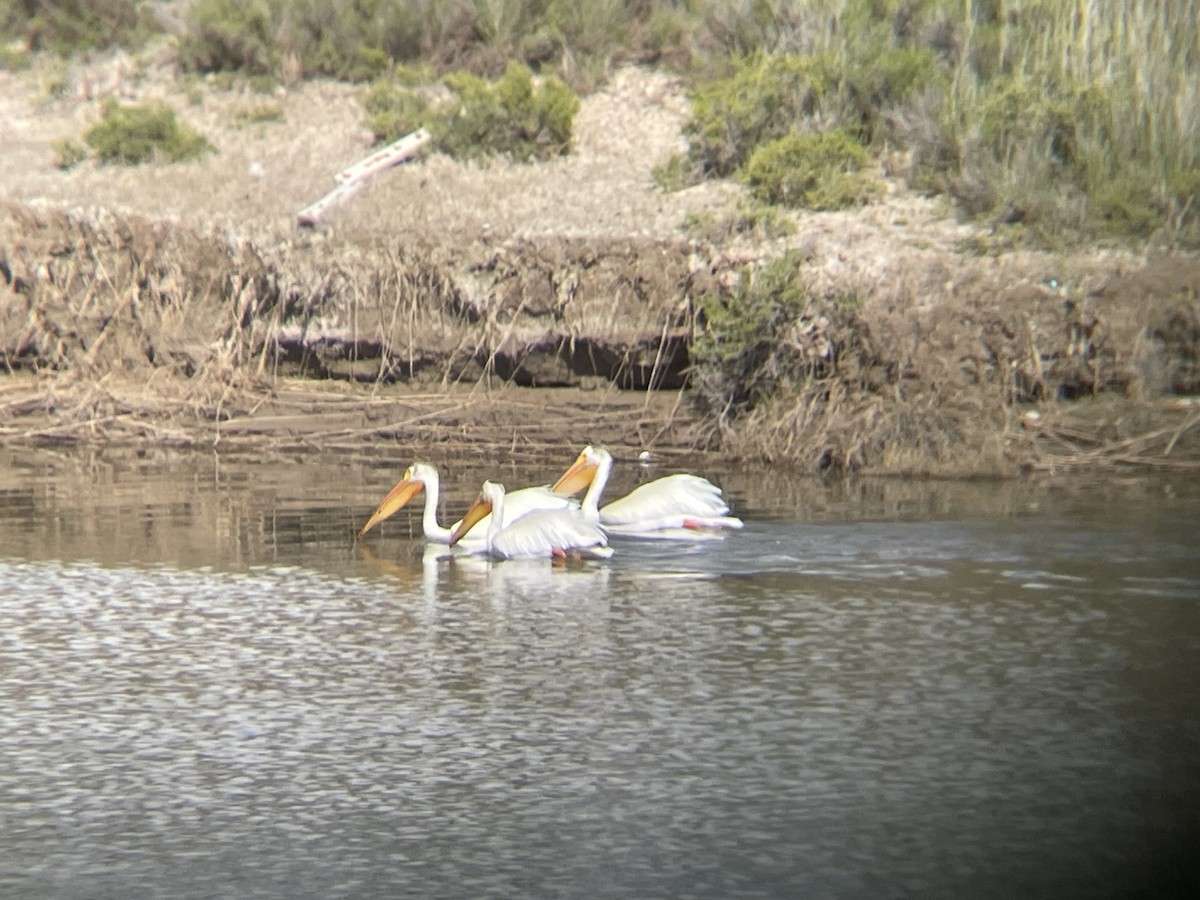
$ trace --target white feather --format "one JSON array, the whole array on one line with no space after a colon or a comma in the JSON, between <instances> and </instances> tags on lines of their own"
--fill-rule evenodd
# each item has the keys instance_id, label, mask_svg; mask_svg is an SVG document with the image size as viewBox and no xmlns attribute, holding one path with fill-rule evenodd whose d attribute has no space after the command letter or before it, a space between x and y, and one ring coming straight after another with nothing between
<instances>
[{"instance_id":1,"label":"white feather","mask_svg":"<svg viewBox=\"0 0 1200 900\"><path fill-rule=\"evenodd\" d=\"M607 545L606 535L597 525L587 522L578 510L570 509L535 510L509 521L507 517L507 499L503 486L492 482L484 482L479 502L486 501L491 503L491 520L485 534L485 548L490 555L503 559L547 557L561 553L574 554L588 558L610 558L613 552Z\"/></svg>"},{"instance_id":2,"label":"white feather","mask_svg":"<svg viewBox=\"0 0 1200 900\"><path fill-rule=\"evenodd\" d=\"M605 525L635 525L675 517L717 518L725 516L730 509L722 497L722 490L705 479L691 474L676 474L663 477L639 486L624 497L608 503L599 510L600 522Z\"/></svg>"},{"instance_id":3,"label":"white feather","mask_svg":"<svg viewBox=\"0 0 1200 900\"><path fill-rule=\"evenodd\" d=\"M425 539L431 543L448 544L452 533L461 522L461 518L448 528L437 522L437 508L440 497L440 477L436 466L425 462L415 462L407 469L402 479L384 501L360 534L364 533L377 522L389 517L404 505L406 501L383 512L391 497L406 486L417 486L425 494L422 521L422 528ZM508 525L514 520L535 510L578 509L578 502L554 493L546 485L516 490L507 496L501 525ZM491 520L491 516L486 516L459 540L464 549L483 549L485 545L484 536Z\"/></svg>"},{"instance_id":4,"label":"white feather","mask_svg":"<svg viewBox=\"0 0 1200 900\"><path fill-rule=\"evenodd\" d=\"M599 507L599 498L607 484L613 463L611 454L607 450L588 446L580 455L580 460L595 466L596 470L581 504L581 512L588 521L598 522L610 533L629 537L682 538L696 538L698 529L720 530L743 528L740 518L727 515L730 509L723 498L721 489L702 477L684 473L665 476L637 487L626 496Z\"/></svg>"}]
</instances>

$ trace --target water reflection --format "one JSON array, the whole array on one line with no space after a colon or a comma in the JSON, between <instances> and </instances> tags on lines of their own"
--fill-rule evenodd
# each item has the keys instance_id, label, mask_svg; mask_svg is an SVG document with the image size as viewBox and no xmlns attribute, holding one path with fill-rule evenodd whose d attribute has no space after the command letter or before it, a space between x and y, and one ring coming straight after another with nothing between
<instances>
[{"instance_id":1,"label":"water reflection","mask_svg":"<svg viewBox=\"0 0 1200 900\"><path fill-rule=\"evenodd\" d=\"M747 530L717 544L619 543L611 564L492 563L426 547L403 516L358 545L352 535L395 475L391 468L323 461L241 469L204 460L85 462L62 458L1 468L0 589L0 896L1012 896L1174 895L1197 886L1193 847L1200 828L1200 525L1188 484L1101 485L1076 495L987 484L869 487L782 482L767 492L754 472L724 476ZM466 498L479 473L446 467Z\"/></svg>"}]
</instances>

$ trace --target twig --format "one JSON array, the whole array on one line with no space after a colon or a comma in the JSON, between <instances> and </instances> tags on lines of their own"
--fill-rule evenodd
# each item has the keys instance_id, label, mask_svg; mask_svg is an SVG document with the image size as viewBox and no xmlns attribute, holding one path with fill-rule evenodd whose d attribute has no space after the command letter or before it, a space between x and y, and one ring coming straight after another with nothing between
<instances>
[{"instance_id":1,"label":"twig","mask_svg":"<svg viewBox=\"0 0 1200 900\"><path fill-rule=\"evenodd\" d=\"M1164 450L1164 455L1170 455L1180 437L1194 426L1200 423L1200 413L1197 413L1181 424L1172 436Z\"/></svg>"}]
</instances>

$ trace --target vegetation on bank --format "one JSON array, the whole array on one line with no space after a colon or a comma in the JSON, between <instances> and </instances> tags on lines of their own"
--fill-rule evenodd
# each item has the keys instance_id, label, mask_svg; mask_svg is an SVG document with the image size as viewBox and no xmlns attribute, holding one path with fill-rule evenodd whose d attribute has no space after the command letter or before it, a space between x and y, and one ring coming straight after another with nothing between
<instances>
[{"instance_id":1,"label":"vegetation on bank","mask_svg":"<svg viewBox=\"0 0 1200 900\"><path fill-rule=\"evenodd\" d=\"M53 4L0 0L1 64L20 66L25 50L70 54L117 46L136 48L165 27L175 31L181 69L284 81L320 76L371 83L365 98L376 133L384 140L429 113L425 96L408 94L414 80L443 79L454 101L435 118L445 131L456 114L472 121L443 144L461 150L483 128L489 146L522 158L542 158L569 144L563 133L574 94L599 85L612 65L630 62L672 67L693 85L688 155L659 171L663 185L685 185L701 178L738 176L768 203L830 208L870 201L877 187L868 170L880 162L920 190L949 195L964 214L990 222L1020 239L1054 245L1073 240L1158 238L1195 245L1200 238L1200 0L1090 0L1068 4L1050 0L832 0L795 4L615 0L583 4L560 0L433 0L418 5L402 0L193 0L173 22L160 4L143 0L65 0ZM533 74L548 97L500 99L513 80L514 62ZM847 153L829 167L829 148L805 145L829 133ZM846 137L870 154L864 167Z\"/></svg>"},{"instance_id":2,"label":"vegetation on bank","mask_svg":"<svg viewBox=\"0 0 1200 900\"><path fill-rule=\"evenodd\" d=\"M646 397L640 414L615 416L605 399L604 421L622 418L631 440L657 447L681 413L687 425L664 440L714 448L729 457L766 459L809 470L954 475L1013 474L1019 467L1122 464L1200 471L1200 410L1190 401L1131 403L1125 397L1200 391L1200 341L1195 330L1200 263L1183 259L1129 277L1093 304L1075 292L1036 287L1007 268L969 260L964 289L931 309L812 290L806 260L794 253L757 267L714 258L710 273L695 273L693 249L680 245L621 244L510 248L525 264L487 265L488 253L391 242L349 254L338 241L304 248L234 244L218 233L137 216L8 204L0 212L0 371L21 377L35 395L6 403L9 419L0 440L171 439L211 448L229 417L250 417L284 374L449 386L506 371L547 378L639 376L651 384L676 375L687 356L616 323L643 304L628 287L653 293L657 309L668 313L699 304L679 325L692 325L693 380L688 411ZM586 297L624 282L596 329L539 316L533 330L518 322L528 294L518 282L577 286ZM508 321L483 323L464 296L496 298ZM360 445L371 426L327 433L337 446ZM449 401L441 426L461 438L461 408ZM532 427L534 442L541 426L560 434L597 425L581 420ZM1052 397L1088 399L1014 411L1017 403ZM409 424L387 417L382 434L412 434ZM143 385L132 409L114 385ZM321 323L342 321L353 307L355 328L326 330ZM667 418L646 418L653 402ZM155 406L156 391L174 400ZM497 417L486 418L494 441ZM511 444L511 426L498 431Z\"/></svg>"},{"instance_id":3,"label":"vegetation on bank","mask_svg":"<svg viewBox=\"0 0 1200 900\"><path fill-rule=\"evenodd\" d=\"M1194 244L1200 236L1200 32L1195 29L1200 2L1185 0L1179 4L1093 0L1087 4L975 2L866 3L846 0L839 15L811 10L801 13L770 51L731 57L729 74L695 86L686 167L691 179L738 176L771 195L790 195L787 180L817 180L819 167L796 152L767 178L749 168L752 157L778 140L840 132L853 138L919 190L950 195L964 212L1043 244L1111 237L1142 240L1154 234ZM843 206L862 201L861 195L849 189Z\"/></svg>"},{"instance_id":4,"label":"vegetation on bank","mask_svg":"<svg viewBox=\"0 0 1200 900\"><path fill-rule=\"evenodd\" d=\"M919 190L951 198L963 214L991 225L995 241L1056 247L1084 240L1155 241L1158 246L1200 246L1200 0L1085 0L1071 5L1045 0L822 0L801 4L691 2L444 0L415 4L394 0L194 0L171 26L182 70L211 80L250 79L258 86L320 76L359 82L370 125L381 142L424 125L444 152L464 156L501 153L525 162L567 152L579 94L601 83L609 66L626 61L670 67L687 81L692 105L687 152L662 163L655 175L666 190L713 178L735 178L747 185L752 201L722 220L694 217L684 225L693 237L720 242L738 234L768 239L788 232L790 208L833 209L872 202L881 189L880 170ZM1035 340L1031 324L997 315L986 331L954 333L963 355L911 353L908 332L888 333L856 297L818 298L807 291L803 259L791 255L745 270L735 287L698 298L690 377L716 434L754 433L761 452L778 457L817 457L822 468L906 468L901 450L946 463L956 454L968 463L1004 455L1003 446L972 444L972 434L1000 434L1015 403L1134 390L1131 380L1112 377L1140 346L1167 347L1152 330L1114 351L1102 335L1066 342L1053 355ZM27 50L64 53L137 45L163 23L152 14L160 4L120 0L47 4L0 0L0 32L8 40L0 65L19 65ZM86 141L103 160L131 162L173 156L158 141L203 150L203 138L174 134L169 108L134 109L111 104ZM1045 320L1055 336L1092 330L1075 298L1054 296ZM1187 352L1194 363L1195 295L1179 309ZM966 375L944 360L970 357L982 345L988 355ZM58 148L60 165L74 165L86 151L70 140ZM1162 390L1195 390L1186 379ZM254 116L274 117L266 104Z\"/></svg>"},{"instance_id":5,"label":"vegetation on bank","mask_svg":"<svg viewBox=\"0 0 1200 900\"><path fill-rule=\"evenodd\" d=\"M378 142L387 143L422 126L429 130L439 151L456 158L469 159L503 154L518 162L543 160L569 151L574 117L581 106L578 97L565 83L551 75L535 84L531 71L520 63L510 62L503 76L491 83L468 72L450 73L443 81L451 97L432 105L424 94L384 80L376 82L363 101L370 116L370 126Z\"/></svg>"},{"instance_id":6,"label":"vegetation on bank","mask_svg":"<svg viewBox=\"0 0 1200 900\"><path fill-rule=\"evenodd\" d=\"M712 445L737 456L788 461L822 470L967 475L1008 473L1022 467L1120 463L1195 470L1198 464L1183 447L1200 437L1200 417L1192 397L1200 390L1199 263L1186 257L1170 259L1088 294L1056 281L1038 287L1002 268L984 278L976 267L971 287L929 309L810 289L808 264L801 254L789 253L772 260L744 266L730 288L706 291L698 297L691 354L693 386Z\"/></svg>"},{"instance_id":7,"label":"vegetation on bank","mask_svg":"<svg viewBox=\"0 0 1200 900\"><path fill-rule=\"evenodd\" d=\"M84 140L95 152L100 163L136 165L157 160L180 162L195 159L215 150L208 140L189 126L178 121L173 110L164 103L136 104L121 104L111 99L105 103L102 120L85 133Z\"/></svg>"},{"instance_id":8,"label":"vegetation on bank","mask_svg":"<svg viewBox=\"0 0 1200 900\"><path fill-rule=\"evenodd\" d=\"M56 0L52 3L35 0L0 0L0 43L17 43L0 56L0 67L14 68L23 65L26 52L47 52L65 55L116 47L137 48L151 36L162 31L152 12L153 4L134 0Z\"/></svg>"}]
</instances>

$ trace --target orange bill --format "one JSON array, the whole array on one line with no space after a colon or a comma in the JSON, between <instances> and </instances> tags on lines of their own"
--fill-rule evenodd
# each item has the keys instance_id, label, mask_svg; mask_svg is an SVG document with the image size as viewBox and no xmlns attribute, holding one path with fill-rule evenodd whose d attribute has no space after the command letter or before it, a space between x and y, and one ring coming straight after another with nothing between
<instances>
[{"instance_id":1,"label":"orange bill","mask_svg":"<svg viewBox=\"0 0 1200 900\"><path fill-rule=\"evenodd\" d=\"M376 510L357 534L360 538L375 525L391 516L405 505L422 491L424 487L424 482L411 480L411 468L405 472L405 476L382 501Z\"/></svg>"},{"instance_id":2,"label":"orange bill","mask_svg":"<svg viewBox=\"0 0 1200 900\"><path fill-rule=\"evenodd\" d=\"M468 510L452 533L449 542L449 546L455 546L479 521L492 512L492 503L480 494Z\"/></svg>"},{"instance_id":3,"label":"orange bill","mask_svg":"<svg viewBox=\"0 0 1200 900\"><path fill-rule=\"evenodd\" d=\"M581 453L574 462L552 487L552 491L563 496L570 496L589 486L592 482L598 469L596 464L588 460L587 455Z\"/></svg>"}]
</instances>

